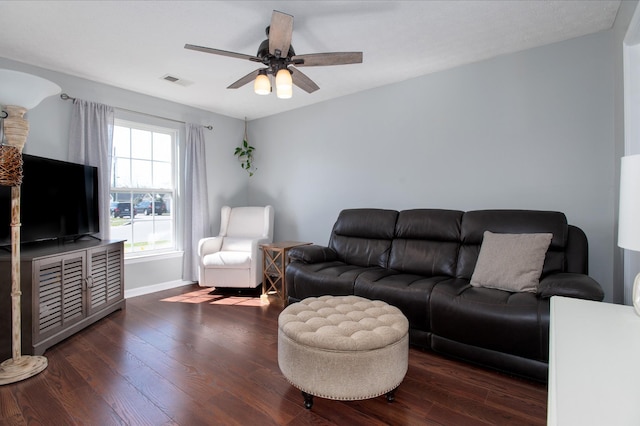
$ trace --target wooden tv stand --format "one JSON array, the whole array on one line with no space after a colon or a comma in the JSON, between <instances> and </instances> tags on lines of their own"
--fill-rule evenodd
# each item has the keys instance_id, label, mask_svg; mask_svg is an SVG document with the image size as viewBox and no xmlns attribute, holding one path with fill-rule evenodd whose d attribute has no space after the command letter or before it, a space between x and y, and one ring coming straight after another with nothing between
<instances>
[{"instance_id":1,"label":"wooden tv stand","mask_svg":"<svg viewBox=\"0 0 640 426\"><path fill-rule=\"evenodd\" d=\"M50 347L113 312L125 308L124 289L124 253L122 241L79 240L71 243L40 243L22 246L20 266L21 276L21 288L22 354L41 355ZM0 361L11 358L11 253L0 252Z\"/></svg>"}]
</instances>

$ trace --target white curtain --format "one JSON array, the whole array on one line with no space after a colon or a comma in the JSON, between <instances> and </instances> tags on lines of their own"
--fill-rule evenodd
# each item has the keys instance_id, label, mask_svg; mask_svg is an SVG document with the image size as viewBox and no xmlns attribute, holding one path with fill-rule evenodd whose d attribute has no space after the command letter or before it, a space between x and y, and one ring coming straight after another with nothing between
<instances>
[{"instance_id":1,"label":"white curtain","mask_svg":"<svg viewBox=\"0 0 640 426\"><path fill-rule=\"evenodd\" d=\"M102 239L109 239L110 172L111 166L111 156L113 139L114 111L112 107L106 105L75 99L73 103L73 108L70 127L69 144L69 161L98 167L100 226L100 233L96 236Z\"/></svg>"},{"instance_id":2,"label":"white curtain","mask_svg":"<svg viewBox=\"0 0 640 426\"><path fill-rule=\"evenodd\" d=\"M184 216L183 246L184 250L183 265L183 281L198 281L198 269L197 246L200 239L210 236L209 211L208 205L204 132L203 126L186 123L186 142L184 170L185 187L183 208Z\"/></svg>"}]
</instances>

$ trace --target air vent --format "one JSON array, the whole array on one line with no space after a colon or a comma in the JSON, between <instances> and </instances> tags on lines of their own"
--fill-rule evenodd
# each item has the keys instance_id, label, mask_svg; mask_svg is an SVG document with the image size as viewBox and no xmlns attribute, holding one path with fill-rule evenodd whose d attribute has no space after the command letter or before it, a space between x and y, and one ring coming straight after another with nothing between
<instances>
[{"instance_id":1,"label":"air vent","mask_svg":"<svg viewBox=\"0 0 640 426\"><path fill-rule=\"evenodd\" d=\"M164 80L174 84L180 85L184 87L191 85L193 83L187 80L182 79L178 77L171 75L167 74L162 77L160 77Z\"/></svg>"}]
</instances>

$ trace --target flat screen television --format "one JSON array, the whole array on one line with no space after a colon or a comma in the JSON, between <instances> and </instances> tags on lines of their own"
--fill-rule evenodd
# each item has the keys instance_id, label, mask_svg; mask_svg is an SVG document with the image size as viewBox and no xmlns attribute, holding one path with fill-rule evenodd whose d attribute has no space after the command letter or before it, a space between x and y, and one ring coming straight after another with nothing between
<instances>
[{"instance_id":1,"label":"flat screen television","mask_svg":"<svg viewBox=\"0 0 640 426\"><path fill-rule=\"evenodd\" d=\"M22 243L29 243L47 240L72 240L87 235L99 233L98 183L98 169L95 167L23 154L23 176L21 188L21 225L20 230ZM7 186L0 186L0 246L11 245L11 188Z\"/></svg>"}]
</instances>

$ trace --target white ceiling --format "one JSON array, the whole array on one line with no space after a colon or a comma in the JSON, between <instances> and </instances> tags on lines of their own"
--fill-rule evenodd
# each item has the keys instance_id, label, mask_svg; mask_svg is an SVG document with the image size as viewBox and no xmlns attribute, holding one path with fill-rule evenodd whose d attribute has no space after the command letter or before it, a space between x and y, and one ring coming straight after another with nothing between
<instances>
[{"instance_id":1,"label":"white ceiling","mask_svg":"<svg viewBox=\"0 0 640 426\"><path fill-rule=\"evenodd\" d=\"M621 1L476 0L472 1L0 1L0 56L10 59L169 100L232 117L254 119L488 58L580 36L611 28ZM304 68L303 72L321 87L312 95L294 87L293 99L281 100L274 95L256 96L251 83L235 91L225 88L261 65L248 61L187 50L182 47L187 43L252 55L256 53L274 9L294 16L293 45L297 54L343 51L363 51L363 64ZM191 84L186 86L167 82L162 78L168 74Z\"/></svg>"}]
</instances>

